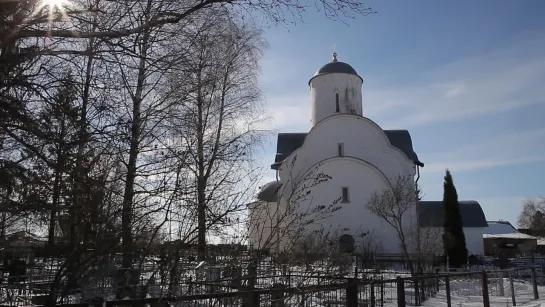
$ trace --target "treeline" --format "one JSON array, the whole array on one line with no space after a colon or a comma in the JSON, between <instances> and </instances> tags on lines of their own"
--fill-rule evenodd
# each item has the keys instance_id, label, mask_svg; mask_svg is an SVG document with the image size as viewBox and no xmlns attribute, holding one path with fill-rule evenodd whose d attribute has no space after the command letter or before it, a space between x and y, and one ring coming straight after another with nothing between
<instances>
[{"instance_id":1,"label":"treeline","mask_svg":"<svg viewBox=\"0 0 545 307\"><path fill-rule=\"evenodd\" d=\"M48 246L67 245L73 255L92 249L99 255L121 247L124 269L134 267L133 251L168 239L198 246L198 259L205 259L207 236L222 237L228 243L242 243L245 205L260 174L254 156L265 134L251 128L266 119L258 80L260 60L267 46L257 21L288 22L297 20L309 3L268 1L246 2L215 0L193 1L148 0L136 1L73 0L61 1L19 0L0 2L0 240L4 240L12 233L23 231L45 235ZM372 11L359 1L345 0L317 1L327 16L335 18L350 13L367 14ZM86 261L70 256L64 270L77 279L75 267Z\"/></svg>"},{"instance_id":2,"label":"treeline","mask_svg":"<svg viewBox=\"0 0 545 307\"><path fill-rule=\"evenodd\" d=\"M204 246L206 234L223 232L238 221L249 186L259 174L253 163L253 154L261 140L262 132L249 130L248 126L262 119L261 93L257 83L259 61L266 46L259 28L253 23L239 19L222 7L202 9L178 23L146 28L136 34L114 38L101 37L97 31L120 22L128 28L138 28L165 10L165 2L153 1L121 4L95 0L85 12L77 12L76 31L97 33L98 37L83 38L20 38L2 47L0 121L1 233L3 237L19 230L47 234L48 245L66 243L75 248L108 242L108 246L122 244L126 251L166 237L189 242L197 241ZM17 14L30 9L24 1L2 3L15 9L4 11L3 21L13 20ZM65 17L60 21L47 23L48 27L68 28L73 20ZM70 9L56 7L52 18L73 13Z\"/></svg>"}]
</instances>

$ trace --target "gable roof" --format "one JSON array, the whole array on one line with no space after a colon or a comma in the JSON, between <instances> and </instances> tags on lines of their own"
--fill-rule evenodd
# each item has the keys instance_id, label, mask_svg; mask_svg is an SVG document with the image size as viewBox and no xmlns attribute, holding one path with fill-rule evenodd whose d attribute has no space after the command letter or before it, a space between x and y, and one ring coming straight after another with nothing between
<instances>
[{"instance_id":1,"label":"gable roof","mask_svg":"<svg viewBox=\"0 0 545 307\"><path fill-rule=\"evenodd\" d=\"M443 227L444 215L444 210L442 201L419 201L418 206L419 223L421 227ZM481 206L477 201L470 200L472 201L459 201L460 212L462 220L462 227L488 227L488 224Z\"/></svg>"},{"instance_id":2,"label":"gable roof","mask_svg":"<svg viewBox=\"0 0 545 307\"><path fill-rule=\"evenodd\" d=\"M308 133L278 133L277 148L274 164L270 165L272 169L277 169L286 158L297 149L301 147ZM418 155L414 152L410 133L406 130L383 130L392 145L393 146L398 148L412 161L419 166L423 167L425 165L418 160Z\"/></svg>"},{"instance_id":3,"label":"gable roof","mask_svg":"<svg viewBox=\"0 0 545 307\"><path fill-rule=\"evenodd\" d=\"M496 235L503 234L518 233L517 229L511 224L507 221L487 221L488 227L485 231L485 234L492 234Z\"/></svg>"}]
</instances>

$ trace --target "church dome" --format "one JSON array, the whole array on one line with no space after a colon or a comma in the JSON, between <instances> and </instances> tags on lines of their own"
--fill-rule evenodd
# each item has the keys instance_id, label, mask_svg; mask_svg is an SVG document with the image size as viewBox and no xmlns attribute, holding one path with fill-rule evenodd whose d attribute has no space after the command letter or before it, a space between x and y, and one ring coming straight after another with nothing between
<instances>
[{"instance_id":1,"label":"church dome","mask_svg":"<svg viewBox=\"0 0 545 307\"><path fill-rule=\"evenodd\" d=\"M344 73L349 74L358 75L355 69L348 64L343 62L334 61L324 65L316 72L314 76L321 75L321 74L338 73Z\"/></svg>"},{"instance_id":2,"label":"church dome","mask_svg":"<svg viewBox=\"0 0 545 307\"><path fill-rule=\"evenodd\" d=\"M276 181L273 181L266 184L262 187L260 191L257 195L257 199L260 201L271 202L276 202L278 199L278 192L280 188L280 183Z\"/></svg>"},{"instance_id":3,"label":"church dome","mask_svg":"<svg viewBox=\"0 0 545 307\"><path fill-rule=\"evenodd\" d=\"M360 78L361 80L361 78L357 73L355 69L350 65L346 63L337 61L337 54L333 53L333 61L324 65L320 68L318 70L314 75L309 81L309 83L316 77L322 75L334 73L341 73L354 75Z\"/></svg>"}]
</instances>

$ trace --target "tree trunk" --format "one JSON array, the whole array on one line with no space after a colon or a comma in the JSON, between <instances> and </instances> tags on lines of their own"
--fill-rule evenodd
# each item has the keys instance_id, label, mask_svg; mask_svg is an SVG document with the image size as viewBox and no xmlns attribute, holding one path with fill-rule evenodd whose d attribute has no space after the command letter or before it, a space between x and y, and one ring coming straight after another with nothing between
<instances>
[{"instance_id":1,"label":"tree trunk","mask_svg":"<svg viewBox=\"0 0 545 307\"><path fill-rule=\"evenodd\" d=\"M48 234L48 244L52 247L55 243L55 237L56 217L60 195L60 187L61 173L59 167L56 171L54 181L52 200L52 206L50 210L50 214ZM60 165L57 166L60 167Z\"/></svg>"},{"instance_id":2,"label":"tree trunk","mask_svg":"<svg viewBox=\"0 0 545 307\"><path fill-rule=\"evenodd\" d=\"M50 211L50 216L48 234L48 244L52 247L55 243L55 237L56 217L58 209L61 191L61 183L65 159L64 140L66 132L65 121L65 115L64 113L61 122L61 130L59 136L60 144L57 146L60 146L57 151L57 158L55 170L54 187L53 185L52 205ZM63 104L67 103L67 101L58 101L55 103ZM70 97L68 96L63 99L70 99ZM62 111L65 112L66 108Z\"/></svg>"},{"instance_id":3,"label":"tree trunk","mask_svg":"<svg viewBox=\"0 0 545 307\"><path fill-rule=\"evenodd\" d=\"M197 102L198 111L197 130L197 165L198 169L197 188L198 221L198 260L203 262L206 258L206 188L207 182L205 174L204 147L204 124L203 119L204 105L204 99L201 93L201 86L199 86Z\"/></svg>"},{"instance_id":4,"label":"tree trunk","mask_svg":"<svg viewBox=\"0 0 545 307\"><path fill-rule=\"evenodd\" d=\"M74 192L73 203L70 209L70 216L72 221L71 226L71 235L70 239L72 246L76 246L80 241L79 227L81 227L83 206L81 197L84 193L83 183L83 179L85 172L83 163L84 157L84 151L89 139L87 128L87 115L90 93L89 95L92 78L92 70L94 58L95 38L90 38L88 49L90 52L87 61L84 86L83 90L81 111L78 125L79 129L78 134L79 135L78 146L76 157L74 185Z\"/></svg>"},{"instance_id":5,"label":"tree trunk","mask_svg":"<svg viewBox=\"0 0 545 307\"><path fill-rule=\"evenodd\" d=\"M133 103L130 141L129 158L127 166L127 171L124 195L122 209L122 249L123 253L122 268L127 269L132 267L133 257L132 222L133 208L134 186L136 177L137 161L139 153L140 141L142 125L141 110L146 74L146 61L150 35L149 31L145 31L142 40L140 44L141 48L136 89L134 96L132 97Z\"/></svg>"}]
</instances>

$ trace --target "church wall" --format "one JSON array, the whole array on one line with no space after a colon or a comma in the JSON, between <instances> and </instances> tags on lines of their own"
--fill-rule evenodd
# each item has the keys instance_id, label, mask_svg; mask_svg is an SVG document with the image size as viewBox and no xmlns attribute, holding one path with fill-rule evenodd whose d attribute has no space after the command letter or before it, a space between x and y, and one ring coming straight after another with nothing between
<instances>
[{"instance_id":1,"label":"church wall","mask_svg":"<svg viewBox=\"0 0 545 307\"><path fill-rule=\"evenodd\" d=\"M291 217L287 215L285 207L276 202L271 202L258 201L248 204L249 223L248 232L248 245L253 249L268 249L275 250L284 245L287 240L288 234L288 225L289 227Z\"/></svg>"},{"instance_id":2,"label":"church wall","mask_svg":"<svg viewBox=\"0 0 545 307\"><path fill-rule=\"evenodd\" d=\"M355 157L371 163L383 172L389 178L393 178L402 173L414 176L416 172L414 162L409 159L398 149L390 145L389 141L383 131L369 119L363 117L347 115L334 115L324 120L312 129L306 138L303 146L292 153L283 164L280 170L280 179L294 179L299 177L314 165L322 161L339 155L339 142L343 148L343 155L347 157ZM296 155L296 163L291 167L291 160Z\"/></svg>"},{"instance_id":3,"label":"church wall","mask_svg":"<svg viewBox=\"0 0 545 307\"><path fill-rule=\"evenodd\" d=\"M351 110L358 115L363 115L362 110L362 80L357 76L349 74L343 74L335 73L331 74L321 75L313 78L310 84L311 94L311 126L315 125L323 119L331 115L336 113L336 104L335 93L339 93L339 103L340 113L345 113L350 114Z\"/></svg>"},{"instance_id":4,"label":"church wall","mask_svg":"<svg viewBox=\"0 0 545 307\"><path fill-rule=\"evenodd\" d=\"M342 187L348 188L349 203L338 202L341 209L330 214L324 213L313 214L308 217L315 222L307 226L308 231L323 229L332 236L337 237L345 233L351 234L355 239L357 244L363 244L364 240L373 239L381 248L373 252L400 253L399 242L394 228L367 210L365 206L370 196L375 192L382 192L388 185L386 177L377 169L364 161L347 157L340 158L336 157L323 162L318 165L318 173L328 174L332 178L309 188L309 196L298 204L298 212L315 212L315 208L319 206L329 207L337 199L342 196ZM414 233L411 225L415 225L416 210L411 210L405 217L406 233ZM366 238L359 235L368 231L373 235ZM286 202L285 198L281 198L281 202Z\"/></svg>"}]
</instances>

